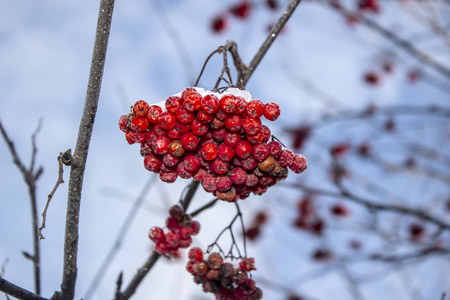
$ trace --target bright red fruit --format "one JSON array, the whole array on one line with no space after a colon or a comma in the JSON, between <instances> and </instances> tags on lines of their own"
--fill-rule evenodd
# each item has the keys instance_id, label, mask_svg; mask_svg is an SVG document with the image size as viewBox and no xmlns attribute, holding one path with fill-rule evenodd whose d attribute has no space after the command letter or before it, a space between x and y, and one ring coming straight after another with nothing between
<instances>
[{"instance_id":1,"label":"bright red fruit","mask_svg":"<svg viewBox=\"0 0 450 300\"><path fill-rule=\"evenodd\" d=\"M242 140L237 144L237 145L235 149L236 155L238 155L240 158L245 159L251 156L252 152L252 146L248 141Z\"/></svg>"},{"instance_id":2,"label":"bright red fruit","mask_svg":"<svg viewBox=\"0 0 450 300\"><path fill-rule=\"evenodd\" d=\"M231 131L234 132L239 130L242 126L242 118L238 115L232 115L232 116L226 119L225 122L225 127Z\"/></svg>"},{"instance_id":3,"label":"bright red fruit","mask_svg":"<svg viewBox=\"0 0 450 300\"><path fill-rule=\"evenodd\" d=\"M222 15L218 15L220 16L217 16L213 19L211 24L211 28L215 33L219 33L223 32L226 28L228 23L226 16Z\"/></svg>"},{"instance_id":4,"label":"bright red fruit","mask_svg":"<svg viewBox=\"0 0 450 300\"><path fill-rule=\"evenodd\" d=\"M176 96L171 96L165 100L165 106L168 112L175 114L176 114L179 108L182 107L183 101L180 97Z\"/></svg>"},{"instance_id":5,"label":"bright red fruit","mask_svg":"<svg viewBox=\"0 0 450 300\"><path fill-rule=\"evenodd\" d=\"M200 110L202 106L201 104L202 100L202 96L196 92L193 92L186 95L185 100L183 104L185 108L189 111L193 112L194 111Z\"/></svg>"},{"instance_id":6,"label":"bright red fruit","mask_svg":"<svg viewBox=\"0 0 450 300\"><path fill-rule=\"evenodd\" d=\"M244 1L246 0L242 1L236 5L232 6L230 9L230 13L234 15L236 17L241 19L245 19L248 18L251 11L251 3L248 1Z\"/></svg>"},{"instance_id":7,"label":"bright red fruit","mask_svg":"<svg viewBox=\"0 0 450 300\"><path fill-rule=\"evenodd\" d=\"M243 127L246 133L251 134L249 135L254 135L260 132L262 128L262 124L260 119L258 117L257 119L250 117L246 117L243 121Z\"/></svg>"},{"instance_id":8,"label":"bright red fruit","mask_svg":"<svg viewBox=\"0 0 450 300\"><path fill-rule=\"evenodd\" d=\"M152 227L149 232L148 235L151 240L156 243L159 242L164 242L166 238L165 239L165 235L163 231L160 227Z\"/></svg>"},{"instance_id":9,"label":"bright red fruit","mask_svg":"<svg viewBox=\"0 0 450 300\"><path fill-rule=\"evenodd\" d=\"M140 100L136 102L133 107L133 112L135 116L140 117L146 117L149 107L148 103L143 100Z\"/></svg>"},{"instance_id":10,"label":"bright red fruit","mask_svg":"<svg viewBox=\"0 0 450 300\"><path fill-rule=\"evenodd\" d=\"M154 153L154 154L161 155L168 153L169 149L170 140L168 137L164 136L160 136L153 140L152 145L152 149Z\"/></svg>"},{"instance_id":11,"label":"bright red fruit","mask_svg":"<svg viewBox=\"0 0 450 300\"><path fill-rule=\"evenodd\" d=\"M188 150L192 150L196 149L199 143L199 138L191 132L186 132L188 133L183 134L181 138L181 144L184 149Z\"/></svg>"},{"instance_id":12,"label":"bright red fruit","mask_svg":"<svg viewBox=\"0 0 450 300\"><path fill-rule=\"evenodd\" d=\"M199 262L203 260L203 251L198 247L193 247L189 250L188 255L189 262L190 261L195 262Z\"/></svg>"},{"instance_id":13,"label":"bright red fruit","mask_svg":"<svg viewBox=\"0 0 450 300\"><path fill-rule=\"evenodd\" d=\"M149 126L149 122L146 118L142 117L138 117L134 116L136 117L132 117L131 122L131 129L137 132L143 132L147 130Z\"/></svg>"},{"instance_id":14,"label":"bright red fruit","mask_svg":"<svg viewBox=\"0 0 450 300\"><path fill-rule=\"evenodd\" d=\"M255 119L258 118L260 118L264 113L265 106L264 105L260 100L256 99L252 99L248 104L246 110L248 116Z\"/></svg>"},{"instance_id":15,"label":"bright red fruit","mask_svg":"<svg viewBox=\"0 0 450 300\"><path fill-rule=\"evenodd\" d=\"M237 101L235 96L231 94L227 94L223 96L222 97L219 104L221 109L227 113L232 113L236 110L237 102Z\"/></svg>"},{"instance_id":16,"label":"bright red fruit","mask_svg":"<svg viewBox=\"0 0 450 300\"><path fill-rule=\"evenodd\" d=\"M208 160L213 160L217 158L218 154L218 149L216 144L212 142L209 142L203 146L200 152L201 155L203 159Z\"/></svg>"},{"instance_id":17,"label":"bright red fruit","mask_svg":"<svg viewBox=\"0 0 450 300\"><path fill-rule=\"evenodd\" d=\"M161 160L159 159L155 156L151 154L149 154L144 157L144 167L148 170L152 172L158 172L161 166Z\"/></svg>"},{"instance_id":18,"label":"bright red fruit","mask_svg":"<svg viewBox=\"0 0 450 300\"><path fill-rule=\"evenodd\" d=\"M128 126L128 122L129 118L128 115L122 115L119 119L118 125L120 130L126 133L127 132L130 130Z\"/></svg>"},{"instance_id":19,"label":"bright red fruit","mask_svg":"<svg viewBox=\"0 0 450 300\"><path fill-rule=\"evenodd\" d=\"M275 121L280 115L280 109L278 104L274 102L269 102L265 105L264 109L264 113L265 118L271 121Z\"/></svg>"},{"instance_id":20,"label":"bright red fruit","mask_svg":"<svg viewBox=\"0 0 450 300\"><path fill-rule=\"evenodd\" d=\"M157 124L158 123L158 119L161 113L162 113L162 109L161 107L156 105L153 105L149 107L146 117L149 122L153 124Z\"/></svg>"},{"instance_id":21,"label":"bright red fruit","mask_svg":"<svg viewBox=\"0 0 450 300\"><path fill-rule=\"evenodd\" d=\"M220 160L227 162L231 160L235 154L235 151L233 147L228 146L225 144L220 144L218 148L218 155Z\"/></svg>"}]
</instances>

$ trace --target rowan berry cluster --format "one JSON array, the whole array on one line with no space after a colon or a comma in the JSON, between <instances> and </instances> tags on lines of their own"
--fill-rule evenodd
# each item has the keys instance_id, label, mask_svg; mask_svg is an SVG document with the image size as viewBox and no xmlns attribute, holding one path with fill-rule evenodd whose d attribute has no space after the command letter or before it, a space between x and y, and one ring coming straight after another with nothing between
<instances>
[{"instance_id":1,"label":"rowan berry cluster","mask_svg":"<svg viewBox=\"0 0 450 300\"><path fill-rule=\"evenodd\" d=\"M307 167L306 158L300 154L294 154L292 150L283 148L279 142L273 141L269 142L271 135L270 129L262 124L261 116L273 122L280 116L280 107L274 102L264 103L257 99L252 99L249 92L233 88L222 94L209 92L199 88L190 87L183 90L183 92L168 98L165 102L151 106L142 100L137 101L130 114L121 116L119 122L120 129L125 132L126 139L130 144L141 143L141 154L144 158L144 167L148 170L159 174L161 181L172 183L179 177L186 179L192 178L197 181L202 181L203 188L220 199L231 202L247 198L251 193L261 195L277 182L287 177L289 168L296 173L302 173Z\"/></svg>"},{"instance_id":2,"label":"rowan berry cluster","mask_svg":"<svg viewBox=\"0 0 450 300\"><path fill-rule=\"evenodd\" d=\"M198 234L200 228L200 224L192 219L190 215L185 213L183 207L180 205L173 205L169 211L169 216L166 220L166 226L169 231L165 233L163 229L159 227L155 227L151 228L148 234L149 237L155 244L154 250L163 255L174 257L179 257L178 248L188 248L192 243L192 236Z\"/></svg>"},{"instance_id":3,"label":"rowan berry cluster","mask_svg":"<svg viewBox=\"0 0 450 300\"><path fill-rule=\"evenodd\" d=\"M230 300L253 300L262 299L262 290L257 287L255 281L249 277L249 272L256 269L254 265L254 258L244 258L239 262L239 266L235 267L232 263L226 262L220 253L216 252L210 254L206 259L202 250L198 247L194 247L189 250L188 257L189 260L186 267L187 271L194 275L194 282L203 286L204 293L213 293L217 299Z\"/></svg>"}]
</instances>

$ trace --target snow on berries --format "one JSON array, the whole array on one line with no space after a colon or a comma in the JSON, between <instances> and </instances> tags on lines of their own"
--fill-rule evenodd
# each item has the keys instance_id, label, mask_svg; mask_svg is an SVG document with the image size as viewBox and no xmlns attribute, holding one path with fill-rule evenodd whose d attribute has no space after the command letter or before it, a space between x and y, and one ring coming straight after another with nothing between
<instances>
[{"instance_id":1,"label":"snow on berries","mask_svg":"<svg viewBox=\"0 0 450 300\"><path fill-rule=\"evenodd\" d=\"M244 299L255 300L262 299L263 294L261 289L257 287L255 281L250 277L249 272L256 269L254 265L254 258L243 258L236 266L229 262L226 262L223 256L217 252L213 252L208 255L202 251L199 247L192 247L188 253L188 261L185 269L194 276L194 282L203 286L204 292L214 294L217 299Z\"/></svg>"},{"instance_id":2,"label":"snow on berries","mask_svg":"<svg viewBox=\"0 0 450 300\"><path fill-rule=\"evenodd\" d=\"M271 135L269 127L262 124L261 117L273 122L280 117L280 108L276 102L269 102L265 104L259 99L253 99L248 91L232 88L223 93L216 93L199 88L189 87L157 104L151 106L142 100L136 102L128 115L122 115L119 119L119 126L129 144L140 143L140 152L144 159L144 166L147 170L158 174L163 182L172 183L179 177L186 179L192 178L197 181L201 181L204 190L225 201L232 202L249 197L250 194L261 195L271 186L287 177L289 168L295 173L302 173L307 167L307 162L304 156L284 147L278 141L270 141Z\"/></svg>"}]
</instances>

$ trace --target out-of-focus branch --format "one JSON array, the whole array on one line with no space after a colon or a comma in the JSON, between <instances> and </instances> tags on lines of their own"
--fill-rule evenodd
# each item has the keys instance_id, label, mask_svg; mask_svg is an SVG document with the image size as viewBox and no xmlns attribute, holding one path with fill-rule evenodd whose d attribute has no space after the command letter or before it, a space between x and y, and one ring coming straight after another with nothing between
<instances>
[{"instance_id":1,"label":"out-of-focus branch","mask_svg":"<svg viewBox=\"0 0 450 300\"><path fill-rule=\"evenodd\" d=\"M99 10L96 33L85 102L79 128L77 143L72 158L72 162L69 182L68 195L64 249L64 267L61 287L61 291L55 293L53 299L73 299L77 272L78 232L81 197L85 167L95 118L97 110L107 49L114 5L114 0L101 0Z\"/></svg>"},{"instance_id":2,"label":"out-of-focus branch","mask_svg":"<svg viewBox=\"0 0 450 300\"><path fill-rule=\"evenodd\" d=\"M440 248L432 246L434 247L429 247L416 251L410 253L402 254L389 255L381 254L373 254L369 255L369 259L372 260L387 262L402 262L406 260L421 259L419 258L428 257L432 255L450 255L450 249L444 248Z\"/></svg>"},{"instance_id":3,"label":"out-of-focus branch","mask_svg":"<svg viewBox=\"0 0 450 300\"><path fill-rule=\"evenodd\" d=\"M25 300L49 300L47 299L39 296L10 282L0 277L0 291L1 291L18 299Z\"/></svg>"},{"instance_id":4,"label":"out-of-focus branch","mask_svg":"<svg viewBox=\"0 0 450 300\"><path fill-rule=\"evenodd\" d=\"M243 77L244 86L248 81L256 68L259 64L264 56L287 22L297 7L301 0L292 0L282 15L274 26L264 42L248 66L248 68L244 70L244 79ZM238 78L238 82L241 80Z\"/></svg>"},{"instance_id":5,"label":"out-of-focus branch","mask_svg":"<svg viewBox=\"0 0 450 300\"><path fill-rule=\"evenodd\" d=\"M36 294L40 295L40 251L38 233L38 221L37 206L36 187L36 183L43 171L42 166L35 170L35 158L37 153L37 149L35 141L36 136L39 131L41 124L40 120L37 128L32 136L32 153L30 167L27 169L21 161L15 148L14 144L7 134L0 120L0 131L10 151L13 158L13 161L20 171L28 187L28 191L30 196L30 200L32 216L32 220L34 253L31 255L28 254L24 256L33 262L34 268L35 290Z\"/></svg>"},{"instance_id":6,"label":"out-of-focus branch","mask_svg":"<svg viewBox=\"0 0 450 300\"><path fill-rule=\"evenodd\" d=\"M348 200L366 207L370 210L384 211L388 211L417 217L423 220L434 224L445 230L450 230L450 224L443 221L421 210L416 209L404 206L396 205L389 205L383 204L354 195L344 188L343 188L338 192L317 188L312 187L297 183L280 183L280 186L285 186L297 188L302 190L307 193L316 194Z\"/></svg>"},{"instance_id":7,"label":"out-of-focus branch","mask_svg":"<svg viewBox=\"0 0 450 300\"><path fill-rule=\"evenodd\" d=\"M432 57L426 53L419 50L413 44L406 40L401 38L395 34L391 31L385 28L376 22L368 18L363 15L358 13L352 12L341 4L336 6L337 10L341 12L344 16L359 20L362 23L366 25L371 29L379 33L394 44L416 58L417 59L424 64L429 66L439 73L446 77L448 79L450 79L450 69L446 66L442 64L437 61Z\"/></svg>"}]
</instances>

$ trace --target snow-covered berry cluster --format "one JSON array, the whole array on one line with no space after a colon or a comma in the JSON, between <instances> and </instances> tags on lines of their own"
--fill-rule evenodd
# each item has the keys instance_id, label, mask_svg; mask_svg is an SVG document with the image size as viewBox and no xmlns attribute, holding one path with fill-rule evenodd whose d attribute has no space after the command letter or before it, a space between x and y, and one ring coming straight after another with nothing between
<instances>
[{"instance_id":1,"label":"snow-covered berry cluster","mask_svg":"<svg viewBox=\"0 0 450 300\"><path fill-rule=\"evenodd\" d=\"M169 211L169 216L166 220L166 226L169 232L165 232L161 227L152 227L148 234L149 237L155 244L154 250L163 255L174 257L180 257L178 252L179 248L187 248L191 246L192 242L192 236L198 234L200 228L200 224L192 219L190 215L185 213L183 207L180 205L173 205Z\"/></svg>"},{"instance_id":2,"label":"snow-covered berry cluster","mask_svg":"<svg viewBox=\"0 0 450 300\"><path fill-rule=\"evenodd\" d=\"M202 284L204 292L209 293L213 293L217 299L232 300L255 300L262 299L262 290L256 286L255 281L249 277L249 272L256 269L254 265L254 258L243 258L236 267L231 262L225 262L221 254L217 252L210 253L206 259L202 250L198 247L194 247L189 250L188 257L188 262L186 267L187 271L194 275L194 281L198 284Z\"/></svg>"},{"instance_id":3,"label":"snow-covered berry cluster","mask_svg":"<svg viewBox=\"0 0 450 300\"><path fill-rule=\"evenodd\" d=\"M161 181L172 183L179 177L186 179L192 178L197 181L202 181L202 187L222 200L231 202L247 198L251 193L261 195L277 182L287 177L289 168L296 173L302 173L307 167L306 158L300 154L294 154L292 150L284 148L279 142L273 141L269 142L271 135L270 129L262 124L261 116L273 122L280 116L280 109L277 103L271 102L264 104L260 100L251 98L250 92L232 88L221 94L190 87L160 103L151 106L142 100L136 102L130 114L121 116L119 120L119 128L125 132L126 139L130 144L141 143L141 154L144 158L144 167L148 170L159 174Z\"/></svg>"}]
</instances>

